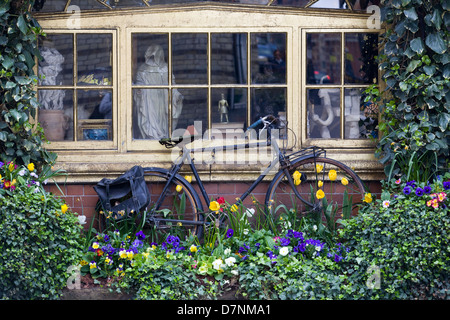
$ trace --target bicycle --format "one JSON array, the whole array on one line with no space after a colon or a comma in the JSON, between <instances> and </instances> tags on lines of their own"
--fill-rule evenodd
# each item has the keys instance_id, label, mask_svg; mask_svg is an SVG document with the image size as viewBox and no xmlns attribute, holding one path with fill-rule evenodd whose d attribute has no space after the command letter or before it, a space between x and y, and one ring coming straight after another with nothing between
<instances>
[{"instance_id":1,"label":"bicycle","mask_svg":"<svg viewBox=\"0 0 450 320\"><path fill-rule=\"evenodd\" d=\"M258 141L252 143L248 138L244 144L222 145L221 150L236 150L259 147L272 147L275 157L260 175L236 201L235 205L242 205L243 202L274 168L279 167L267 190L264 203L265 211L265 218L277 222L284 213L289 212L303 216L307 214L314 214L321 217L323 212L328 220L340 216L350 216L356 213L358 205L362 203L365 193L365 189L361 180L353 170L341 162L326 157L326 151L316 146L305 148L298 151L289 153L287 148L280 149L276 139L272 139L272 130L280 127L281 120L272 116L265 116L248 127L246 133L259 127L267 131L267 137L264 142ZM185 235L194 234L200 239L203 237L204 229L212 222L205 219L212 211L205 211L201 200L202 196L208 208L212 200L209 196L195 166L194 160L191 156L191 152L217 152L220 148L216 146L188 149L184 143L180 151L180 155L174 162L170 169L155 167L144 168L144 173L148 181L151 197L149 207L145 210L143 220L145 225L152 227L164 233L171 233L175 227ZM195 136L163 138L159 143L169 149L179 146L182 141L194 142ZM179 173L184 163L188 164L197 184L198 192L187 179ZM224 222L226 218L221 218L220 224Z\"/></svg>"}]
</instances>

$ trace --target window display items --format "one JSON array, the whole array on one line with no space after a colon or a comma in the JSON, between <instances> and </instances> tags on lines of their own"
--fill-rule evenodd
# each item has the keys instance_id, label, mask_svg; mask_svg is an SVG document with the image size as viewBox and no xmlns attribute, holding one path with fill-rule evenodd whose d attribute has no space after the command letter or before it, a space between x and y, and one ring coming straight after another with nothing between
<instances>
[{"instance_id":1,"label":"window display items","mask_svg":"<svg viewBox=\"0 0 450 320\"><path fill-rule=\"evenodd\" d=\"M218 109L220 113L220 122L223 123L227 123L229 122L228 113L229 105L227 101L224 97L224 95L222 92L221 97L222 97L218 104ZM224 120L225 117L225 122Z\"/></svg>"},{"instance_id":2,"label":"window display items","mask_svg":"<svg viewBox=\"0 0 450 320\"><path fill-rule=\"evenodd\" d=\"M333 138L331 132L333 125L340 123L336 121L340 116L340 89L321 89L317 92L321 102L321 111L319 115L313 104L310 114L311 126L311 133L315 125L319 130L320 134L320 138L328 139Z\"/></svg>"},{"instance_id":3,"label":"window display items","mask_svg":"<svg viewBox=\"0 0 450 320\"><path fill-rule=\"evenodd\" d=\"M139 89L135 91L134 97L136 122L137 122L137 130L141 139L161 139L169 136L168 127L168 89L154 88L156 89ZM136 85L168 85L168 67L164 57L164 52L161 46L157 45L150 45L145 52L145 62L141 65L137 71L136 80ZM175 129L182 110L183 96L176 89L172 91L172 113L173 123L172 127ZM176 83L172 74L172 84Z\"/></svg>"},{"instance_id":4,"label":"window display items","mask_svg":"<svg viewBox=\"0 0 450 320\"><path fill-rule=\"evenodd\" d=\"M51 89L49 90L39 90L39 100L40 106L38 119L44 131L46 138L51 141L64 140L65 134L68 128L68 118L64 115L63 104L63 100L65 96L65 90L60 90ZM57 76L62 70L61 66L64 62L64 58L63 55L53 48L43 47L40 52L43 59L39 64L40 85L45 86L52 86L57 85L56 80Z\"/></svg>"}]
</instances>

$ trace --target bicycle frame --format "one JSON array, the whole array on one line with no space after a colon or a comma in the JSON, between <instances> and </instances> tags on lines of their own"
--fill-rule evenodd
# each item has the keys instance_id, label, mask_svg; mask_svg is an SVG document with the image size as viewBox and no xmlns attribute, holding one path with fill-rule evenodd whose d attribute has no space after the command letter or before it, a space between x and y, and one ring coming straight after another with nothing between
<instances>
[{"instance_id":1,"label":"bicycle frame","mask_svg":"<svg viewBox=\"0 0 450 320\"><path fill-rule=\"evenodd\" d=\"M260 175L238 199L235 203L237 205L243 202L272 169L279 164L281 170L283 170L290 184L293 188L295 195L308 206L314 207L314 205L303 198L298 192L294 185L293 180L289 173L289 156L298 155L300 152L295 152L286 156L280 149L276 141L272 139L270 128L267 128L267 138L265 142L259 142L239 144L197 148L189 149L183 146L181 156L177 158L169 171L169 175L168 180L154 207L158 208L160 203L163 201L167 189L174 178L184 164L188 163L193 174L198 184L202 196L209 208L210 199L194 163L194 159L190 156L192 152L206 152L211 151L215 153L218 150L237 150L271 146L274 150L274 154L277 155ZM320 155L326 153L323 149L315 147L305 148L299 151L301 152L308 149L312 149L313 153L306 154L296 159L299 160L310 158L315 158ZM184 221L185 223L196 224L202 224L203 222ZM316 153L316 149L323 150ZM167 219L157 219L162 221Z\"/></svg>"}]
</instances>

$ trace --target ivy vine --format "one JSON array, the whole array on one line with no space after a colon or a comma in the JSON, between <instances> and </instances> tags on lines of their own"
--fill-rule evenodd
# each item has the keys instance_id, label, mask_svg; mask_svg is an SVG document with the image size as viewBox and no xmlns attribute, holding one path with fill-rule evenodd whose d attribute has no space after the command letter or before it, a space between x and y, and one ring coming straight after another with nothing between
<instances>
[{"instance_id":1,"label":"ivy vine","mask_svg":"<svg viewBox=\"0 0 450 320\"><path fill-rule=\"evenodd\" d=\"M415 171L413 178L424 180L449 169L450 117L450 52L449 48L450 22L450 0L382 0L382 19L386 30L382 35L382 47L379 58L379 64L387 88L380 93L372 88L366 92L374 94L383 116L379 128L382 135L376 153L382 163L386 165L386 174L392 175ZM420 171L428 173L421 176Z\"/></svg>"},{"instance_id":2,"label":"ivy vine","mask_svg":"<svg viewBox=\"0 0 450 320\"><path fill-rule=\"evenodd\" d=\"M44 34L38 23L29 12L35 0L5 0L0 5L0 118L0 160L4 162L15 160L17 164L27 164L32 162L39 166L51 164L56 160L56 154L46 151L44 147L45 138L42 130L38 123L34 124L31 118L35 117L38 106L35 89L38 79L34 70L36 58L40 58L37 41L37 37Z\"/></svg>"}]
</instances>

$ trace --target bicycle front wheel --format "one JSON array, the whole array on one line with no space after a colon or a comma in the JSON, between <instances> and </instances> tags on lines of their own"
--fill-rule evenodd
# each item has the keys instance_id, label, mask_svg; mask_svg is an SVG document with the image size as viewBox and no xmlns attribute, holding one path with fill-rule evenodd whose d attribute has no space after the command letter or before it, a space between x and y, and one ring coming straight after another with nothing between
<instances>
[{"instance_id":1,"label":"bicycle front wheel","mask_svg":"<svg viewBox=\"0 0 450 320\"><path fill-rule=\"evenodd\" d=\"M365 189L361 180L355 172L347 166L340 162L329 158L322 157L302 159L292 163L288 170L294 184L292 188L284 171L280 171L274 178L268 189L265 200L266 210L266 219L272 223L274 228L281 229L293 229L300 223L300 219L308 216L318 221L323 219L329 224L339 218L347 218L358 213L358 208L364 199ZM297 193L293 191L295 187Z\"/></svg>"},{"instance_id":2,"label":"bicycle front wheel","mask_svg":"<svg viewBox=\"0 0 450 320\"><path fill-rule=\"evenodd\" d=\"M183 240L190 235L196 235L200 240L203 235L203 222L204 218L202 214L203 210L201 201L191 184L181 176L176 174L172 181L167 185L169 178L169 173L166 169L158 168L144 168L144 172L150 192L150 203L146 212L145 221L148 223L144 226L146 231L150 232L155 241L164 240L167 235L177 236Z\"/></svg>"}]
</instances>

